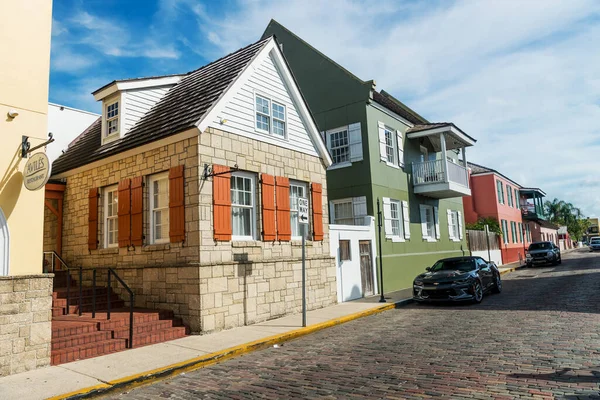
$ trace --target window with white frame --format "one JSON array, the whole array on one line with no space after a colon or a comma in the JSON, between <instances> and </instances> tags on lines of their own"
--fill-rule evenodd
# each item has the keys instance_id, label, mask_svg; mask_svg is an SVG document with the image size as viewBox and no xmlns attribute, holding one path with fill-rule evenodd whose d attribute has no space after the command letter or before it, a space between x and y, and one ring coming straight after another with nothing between
<instances>
[{"instance_id":1,"label":"window with white frame","mask_svg":"<svg viewBox=\"0 0 600 400\"><path fill-rule=\"evenodd\" d=\"M395 142L395 138L396 134L386 127L385 130L386 153L387 161L388 163L395 164L395 156L397 152L396 149Z\"/></svg>"},{"instance_id":2,"label":"window with white frame","mask_svg":"<svg viewBox=\"0 0 600 400\"><path fill-rule=\"evenodd\" d=\"M423 239L426 239L428 241L436 241L439 237L439 232L437 212L437 208L429 205L420 205L421 221L422 233Z\"/></svg>"},{"instance_id":3,"label":"window with white frame","mask_svg":"<svg viewBox=\"0 0 600 400\"><path fill-rule=\"evenodd\" d=\"M348 198L344 199L334 200L330 202L331 207L332 223L342 225L364 225L367 214L366 196L362 196L360 197Z\"/></svg>"},{"instance_id":4,"label":"window with white frame","mask_svg":"<svg viewBox=\"0 0 600 400\"><path fill-rule=\"evenodd\" d=\"M506 220L501 220L502 229L503 237L503 243L507 244L509 240L508 235L508 225Z\"/></svg>"},{"instance_id":5,"label":"window with white frame","mask_svg":"<svg viewBox=\"0 0 600 400\"><path fill-rule=\"evenodd\" d=\"M301 228L300 223L298 217L298 198L307 197L307 184L302 182L294 181L290 181L290 212L291 226L292 238L301 238Z\"/></svg>"},{"instance_id":6,"label":"window with white frame","mask_svg":"<svg viewBox=\"0 0 600 400\"><path fill-rule=\"evenodd\" d=\"M395 236L402 236L401 208L400 202L396 200L390 200L390 216L392 227L392 234Z\"/></svg>"},{"instance_id":7,"label":"window with white frame","mask_svg":"<svg viewBox=\"0 0 600 400\"><path fill-rule=\"evenodd\" d=\"M118 100L111 103L107 103L106 108L106 132L105 136L111 136L115 134L118 134L119 130L119 102Z\"/></svg>"},{"instance_id":8,"label":"window with white frame","mask_svg":"<svg viewBox=\"0 0 600 400\"><path fill-rule=\"evenodd\" d=\"M286 109L285 105L261 95L255 95L256 121L256 130L276 135L285 138L286 132Z\"/></svg>"},{"instance_id":9,"label":"window with white frame","mask_svg":"<svg viewBox=\"0 0 600 400\"><path fill-rule=\"evenodd\" d=\"M253 240L255 236L255 222L256 218L255 205L255 175L251 173L241 172L234 172L231 177L231 201L232 223L232 235L234 239L242 239Z\"/></svg>"},{"instance_id":10,"label":"window with white frame","mask_svg":"<svg viewBox=\"0 0 600 400\"><path fill-rule=\"evenodd\" d=\"M336 164L349 161L350 151L349 141L349 137L347 128L337 130L328 132L329 138L330 148L332 159L334 164Z\"/></svg>"},{"instance_id":11,"label":"window with white frame","mask_svg":"<svg viewBox=\"0 0 600 400\"><path fill-rule=\"evenodd\" d=\"M150 177L150 219L151 243L163 243L169 241L169 195L168 191L169 185L168 174L164 173L153 176Z\"/></svg>"},{"instance_id":12,"label":"window with white frame","mask_svg":"<svg viewBox=\"0 0 600 400\"><path fill-rule=\"evenodd\" d=\"M449 235L450 239L456 241L460 240L459 219L459 215L458 211L450 210L448 210L448 215Z\"/></svg>"},{"instance_id":13,"label":"window with white frame","mask_svg":"<svg viewBox=\"0 0 600 400\"><path fill-rule=\"evenodd\" d=\"M273 133L282 137L285 137L286 119L286 111L285 106L277 103L273 100L272 105L273 129Z\"/></svg>"},{"instance_id":14,"label":"window with white frame","mask_svg":"<svg viewBox=\"0 0 600 400\"><path fill-rule=\"evenodd\" d=\"M385 237L393 242L401 242L410 239L410 223L408 203L407 201L401 201L384 197L382 199Z\"/></svg>"},{"instance_id":15,"label":"window with white frame","mask_svg":"<svg viewBox=\"0 0 600 400\"><path fill-rule=\"evenodd\" d=\"M116 247L118 244L118 189L117 185L108 187L104 189L104 225L105 247Z\"/></svg>"}]
</instances>

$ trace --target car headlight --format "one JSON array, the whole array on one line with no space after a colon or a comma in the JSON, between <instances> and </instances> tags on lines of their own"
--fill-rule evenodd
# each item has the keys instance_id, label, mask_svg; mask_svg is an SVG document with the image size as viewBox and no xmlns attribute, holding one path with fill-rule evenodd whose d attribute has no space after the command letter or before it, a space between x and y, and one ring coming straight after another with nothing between
<instances>
[{"instance_id":1,"label":"car headlight","mask_svg":"<svg viewBox=\"0 0 600 400\"><path fill-rule=\"evenodd\" d=\"M414 283L415 286L422 286L423 284L423 282L421 281L415 280Z\"/></svg>"},{"instance_id":2,"label":"car headlight","mask_svg":"<svg viewBox=\"0 0 600 400\"><path fill-rule=\"evenodd\" d=\"M527 253L526 256L527 259L531 259L532 258L531 254Z\"/></svg>"},{"instance_id":3,"label":"car headlight","mask_svg":"<svg viewBox=\"0 0 600 400\"><path fill-rule=\"evenodd\" d=\"M553 252L552 251L548 251L547 253L547 257L552 257L553 256Z\"/></svg>"}]
</instances>

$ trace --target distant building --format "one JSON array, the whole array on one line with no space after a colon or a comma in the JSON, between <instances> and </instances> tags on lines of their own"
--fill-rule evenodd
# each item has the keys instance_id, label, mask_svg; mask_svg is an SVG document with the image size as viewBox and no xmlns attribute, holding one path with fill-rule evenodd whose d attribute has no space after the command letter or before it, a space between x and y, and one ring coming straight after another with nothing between
<instances>
[{"instance_id":1,"label":"distant building","mask_svg":"<svg viewBox=\"0 0 600 400\"><path fill-rule=\"evenodd\" d=\"M52 103L48 103L48 126L47 130L53 134L54 142L47 146L46 153L50 161L52 162L61 155L63 151L67 149L70 143L74 140L88 127L98 119L100 115L86 111Z\"/></svg>"}]
</instances>

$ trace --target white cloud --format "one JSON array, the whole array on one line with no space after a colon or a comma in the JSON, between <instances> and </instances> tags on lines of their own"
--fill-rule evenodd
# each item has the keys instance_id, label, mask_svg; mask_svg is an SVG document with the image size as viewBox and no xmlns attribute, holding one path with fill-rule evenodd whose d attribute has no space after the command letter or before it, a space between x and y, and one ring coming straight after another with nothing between
<instances>
[{"instance_id":1,"label":"white cloud","mask_svg":"<svg viewBox=\"0 0 600 400\"><path fill-rule=\"evenodd\" d=\"M91 59L81 54L75 54L67 49L61 50L53 46L52 51L52 55L51 66L53 71L66 72L77 72L87 68L93 64Z\"/></svg>"},{"instance_id":2,"label":"white cloud","mask_svg":"<svg viewBox=\"0 0 600 400\"><path fill-rule=\"evenodd\" d=\"M204 12L196 13L201 34L214 46L213 51L221 54L237 49L259 38L272 17L364 80L375 79L378 85L412 106L417 112L431 120L452 121L479 140L477 145L466 153L471 160L495 168L524 185L540 187L546 191L549 199L557 197L573 203L589 215L600 215L600 188L592 170L600 152L600 68L600 53L596 50L600 39L600 3L592 0L550 0L545 2L506 0L499 1L413 2L394 2L332 1L301 0L291 1L258 0L231 4L222 15L208 15ZM185 10L188 0L178 0L171 17Z\"/></svg>"}]
</instances>

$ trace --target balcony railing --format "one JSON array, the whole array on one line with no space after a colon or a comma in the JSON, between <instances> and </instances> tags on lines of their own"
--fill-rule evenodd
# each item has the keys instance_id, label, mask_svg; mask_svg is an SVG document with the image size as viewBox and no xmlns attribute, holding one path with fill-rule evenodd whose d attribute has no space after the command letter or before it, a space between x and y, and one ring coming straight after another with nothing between
<instances>
[{"instance_id":1,"label":"balcony railing","mask_svg":"<svg viewBox=\"0 0 600 400\"><path fill-rule=\"evenodd\" d=\"M419 185L437 183L444 183L451 182L468 188L468 176L467 169L460 165L451 162L447 162L448 171L447 175L444 173L443 160L431 160L426 162L413 163L413 177L414 185Z\"/></svg>"}]
</instances>

